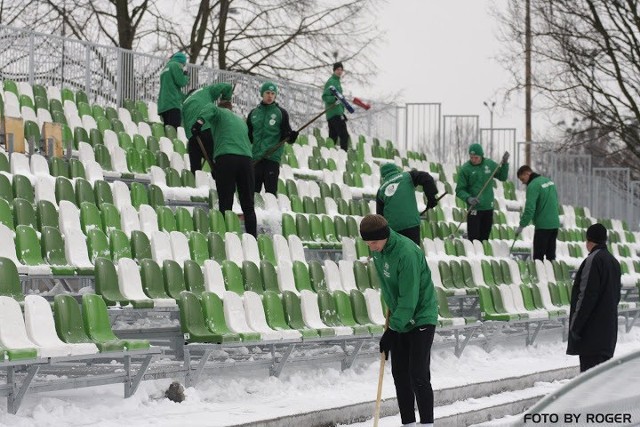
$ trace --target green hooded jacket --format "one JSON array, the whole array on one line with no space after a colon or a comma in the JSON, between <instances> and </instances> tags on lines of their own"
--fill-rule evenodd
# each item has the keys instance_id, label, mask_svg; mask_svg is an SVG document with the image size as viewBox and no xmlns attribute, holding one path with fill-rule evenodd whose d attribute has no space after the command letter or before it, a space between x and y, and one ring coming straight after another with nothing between
<instances>
[{"instance_id":1,"label":"green hooded jacket","mask_svg":"<svg viewBox=\"0 0 640 427\"><path fill-rule=\"evenodd\" d=\"M191 129L199 117L198 115L204 106L209 103L216 103L220 97L225 100L231 100L233 88L231 84L227 83L221 83L203 87L192 92L185 100L182 107L183 119L183 124L187 138L192 138ZM210 124L206 121L200 130L203 131L210 129Z\"/></svg>"},{"instance_id":2,"label":"green hooded jacket","mask_svg":"<svg viewBox=\"0 0 640 427\"><path fill-rule=\"evenodd\" d=\"M325 105L325 109L332 107L336 103L337 99L330 90L330 86L334 86L339 93L343 93L342 87L340 81L340 77L334 74L332 74L325 84L322 96L322 100L324 101ZM343 115L345 109L343 104L339 102L337 105L326 112L326 116L327 120L333 117Z\"/></svg>"},{"instance_id":3,"label":"green hooded jacket","mask_svg":"<svg viewBox=\"0 0 640 427\"><path fill-rule=\"evenodd\" d=\"M181 88L187 85L189 80L188 76L184 75L183 69L177 60L173 59L169 61L160 74L160 88L157 106L157 110L159 114L172 109L181 109L184 98L184 94L181 92Z\"/></svg>"},{"instance_id":4,"label":"green hooded jacket","mask_svg":"<svg viewBox=\"0 0 640 427\"><path fill-rule=\"evenodd\" d=\"M289 116L286 110L281 107L275 102L268 104L261 103L249 113L247 120L247 124L249 132L249 138L253 145L252 150L254 160L258 160L269 150L280 143L284 138L288 137L292 130L289 121ZM265 159L280 163L284 147L282 146Z\"/></svg>"},{"instance_id":5,"label":"green hooded jacket","mask_svg":"<svg viewBox=\"0 0 640 427\"><path fill-rule=\"evenodd\" d=\"M415 187L409 173L400 171L395 164L387 163L382 166L380 170L383 181L377 193L377 200L384 204L382 213L378 212L385 217L388 222L391 229L397 231L403 230L420 225L420 220L415 193Z\"/></svg>"},{"instance_id":6,"label":"green hooded jacket","mask_svg":"<svg viewBox=\"0 0 640 427\"><path fill-rule=\"evenodd\" d=\"M556 229L560 228L558 199L556 186L550 179L536 174L531 174L527 187L526 194L526 201L519 225L525 228L531 221L536 229Z\"/></svg>"},{"instance_id":7,"label":"green hooded jacket","mask_svg":"<svg viewBox=\"0 0 640 427\"><path fill-rule=\"evenodd\" d=\"M221 155L230 154L252 157L251 146L248 135L248 129L244 119L228 109L219 107L213 103L209 103L203 107L198 116L202 118L209 124L214 142L215 140L213 158L215 159Z\"/></svg>"},{"instance_id":8,"label":"green hooded jacket","mask_svg":"<svg viewBox=\"0 0 640 427\"><path fill-rule=\"evenodd\" d=\"M463 165L458 173L456 189L456 196L466 203L469 197L476 197L489 177L499 165L491 159L483 158L479 165L472 165L469 160ZM494 201L493 184L489 183L479 198L479 203L475 206L475 210L492 210ZM500 167L493 178L503 181L507 180L509 167L507 162Z\"/></svg>"},{"instance_id":9,"label":"green hooded jacket","mask_svg":"<svg viewBox=\"0 0 640 427\"><path fill-rule=\"evenodd\" d=\"M391 313L389 320L389 327L393 330L399 332L407 332L416 327L427 325L437 325L438 315L438 307L434 285L431 278L431 273L426 261L424 252L411 240L391 230L389 238L381 252L372 252L372 256L381 284L382 296Z\"/></svg>"}]
</instances>

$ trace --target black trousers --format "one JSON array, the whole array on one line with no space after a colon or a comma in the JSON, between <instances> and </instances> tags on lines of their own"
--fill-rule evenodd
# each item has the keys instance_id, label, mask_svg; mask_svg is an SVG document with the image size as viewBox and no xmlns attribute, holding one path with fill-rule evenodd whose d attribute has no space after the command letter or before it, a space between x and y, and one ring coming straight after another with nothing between
<instances>
[{"instance_id":1,"label":"black trousers","mask_svg":"<svg viewBox=\"0 0 640 427\"><path fill-rule=\"evenodd\" d=\"M255 183L254 192L259 193L262 189L263 183L266 192L276 195L277 191L278 181L280 169L280 163L267 159L263 159L256 164L254 169L255 177Z\"/></svg>"},{"instance_id":2,"label":"black trousers","mask_svg":"<svg viewBox=\"0 0 640 427\"><path fill-rule=\"evenodd\" d=\"M181 126L182 119L181 114L181 109L171 109L159 114L163 120L165 125L171 125L175 128Z\"/></svg>"},{"instance_id":3,"label":"black trousers","mask_svg":"<svg viewBox=\"0 0 640 427\"><path fill-rule=\"evenodd\" d=\"M199 145L195 135L189 139L187 147L190 161L190 167L191 171L195 176L195 172L203 169L203 161L206 162L205 158ZM213 161L213 139L209 128L198 135L205 149L207 155L210 160ZM211 173L215 180L214 170L212 169Z\"/></svg>"},{"instance_id":4,"label":"black trousers","mask_svg":"<svg viewBox=\"0 0 640 427\"><path fill-rule=\"evenodd\" d=\"M405 229L397 231L400 234L406 237L407 237L413 241L419 246L420 246L420 227L418 226L414 226L416 227L412 227Z\"/></svg>"},{"instance_id":5,"label":"black trousers","mask_svg":"<svg viewBox=\"0 0 640 427\"><path fill-rule=\"evenodd\" d=\"M215 178L219 202L219 210L223 215L227 210L231 210L233 206L234 195L237 187L240 203L244 216L245 231L257 238L257 222L254 207L254 184L253 161L251 157L228 154L217 156L215 161L216 167L216 171Z\"/></svg>"},{"instance_id":6,"label":"black trousers","mask_svg":"<svg viewBox=\"0 0 640 427\"><path fill-rule=\"evenodd\" d=\"M490 234L493 223L493 210L481 210L479 211L471 210L467 218L467 234L469 240L478 240L483 241L489 239Z\"/></svg>"},{"instance_id":7,"label":"black trousers","mask_svg":"<svg viewBox=\"0 0 640 427\"><path fill-rule=\"evenodd\" d=\"M341 115L339 116L335 116L329 119L328 120L329 133L329 137L345 151L347 151L349 146L349 142L350 136L347 129L346 120L347 122L346 116Z\"/></svg>"},{"instance_id":8,"label":"black trousers","mask_svg":"<svg viewBox=\"0 0 640 427\"><path fill-rule=\"evenodd\" d=\"M417 403L421 423L434 423L434 395L430 380L430 353L435 331L435 325L426 325L415 328L407 333L398 333L398 338L391 348L391 359L392 371L401 418L403 424L415 422L415 401Z\"/></svg>"},{"instance_id":9,"label":"black trousers","mask_svg":"<svg viewBox=\"0 0 640 427\"><path fill-rule=\"evenodd\" d=\"M533 259L542 260L546 256L546 260L553 261L556 257L556 242L558 233L558 229L535 229L533 241Z\"/></svg>"},{"instance_id":10,"label":"black trousers","mask_svg":"<svg viewBox=\"0 0 640 427\"><path fill-rule=\"evenodd\" d=\"M604 355L579 355L580 367L580 372L584 372L591 368L592 368L612 358Z\"/></svg>"}]
</instances>

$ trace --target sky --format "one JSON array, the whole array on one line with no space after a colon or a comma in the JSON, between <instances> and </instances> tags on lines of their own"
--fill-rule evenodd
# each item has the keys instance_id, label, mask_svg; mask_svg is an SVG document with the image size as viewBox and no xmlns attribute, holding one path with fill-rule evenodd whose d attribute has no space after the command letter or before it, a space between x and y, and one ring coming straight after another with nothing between
<instances>
[{"instance_id":1,"label":"sky","mask_svg":"<svg viewBox=\"0 0 640 427\"><path fill-rule=\"evenodd\" d=\"M375 61L379 68L379 74L367 88L360 88L368 97L376 98L383 94L401 94L395 102L442 102L442 114L480 114L480 127L490 128L490 113L482 103L496 101L494 127L516 127L518 140L524 139L524 103L520 99L505 105L499 92L511 83L510 76L495 59L502 47L497 37L499 27L491 11L492 5L503 8L508 0L395 0L385 2L379 11L377 24L385 33L385 42L380 45ZM348 85L348 77L343 84Z\"/></svg>"}]
</instances>

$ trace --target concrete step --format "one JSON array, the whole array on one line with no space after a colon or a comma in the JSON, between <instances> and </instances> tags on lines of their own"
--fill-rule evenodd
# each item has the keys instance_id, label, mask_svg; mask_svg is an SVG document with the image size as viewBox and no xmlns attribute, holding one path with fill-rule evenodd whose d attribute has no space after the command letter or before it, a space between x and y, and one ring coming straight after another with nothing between
<instances>
[{"instance_id":1,"label":"concrete step","mask_svg":"<svg viewBox=\"0 0 640 427\"><path fill-rule=\"evenodd\" d=\"M552 370L487 382L472 384L446 389L435 390L435 410L438 427L457 426L465 426L523 412L546 394L545 389L534 387L537 382L551 382L575 377L578 373L578 369L574 367ZM260 427L286 427L290 426L331 427L341 424L347 425L372 419L375 401L367 401L361 403L322 410L308 412L243 424L243 426ZM394 397L381 401L380 418L398 415L397 401ZM485 398L486 402L478 401Z\"/></svg>"}]
</instances>

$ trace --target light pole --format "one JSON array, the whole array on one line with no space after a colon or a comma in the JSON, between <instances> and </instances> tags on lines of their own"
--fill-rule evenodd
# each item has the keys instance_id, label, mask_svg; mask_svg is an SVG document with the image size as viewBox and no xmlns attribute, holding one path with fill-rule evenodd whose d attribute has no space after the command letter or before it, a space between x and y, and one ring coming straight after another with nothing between
<instances>
[{"instance_id":1,"label":"light pole","mask_svg":"<svg viewBox=\"0 0 640 427\"><path fill-rule=\"evenodd\" d=\"M487 108L490 114L490 144L493 150L493 147L494 138L493 131L494 127L493 124L493 117L496 103L497 102L493 101L489 104L488 102L484 101L483 100L483 105Z\"/></svg>"}]
</instances>

